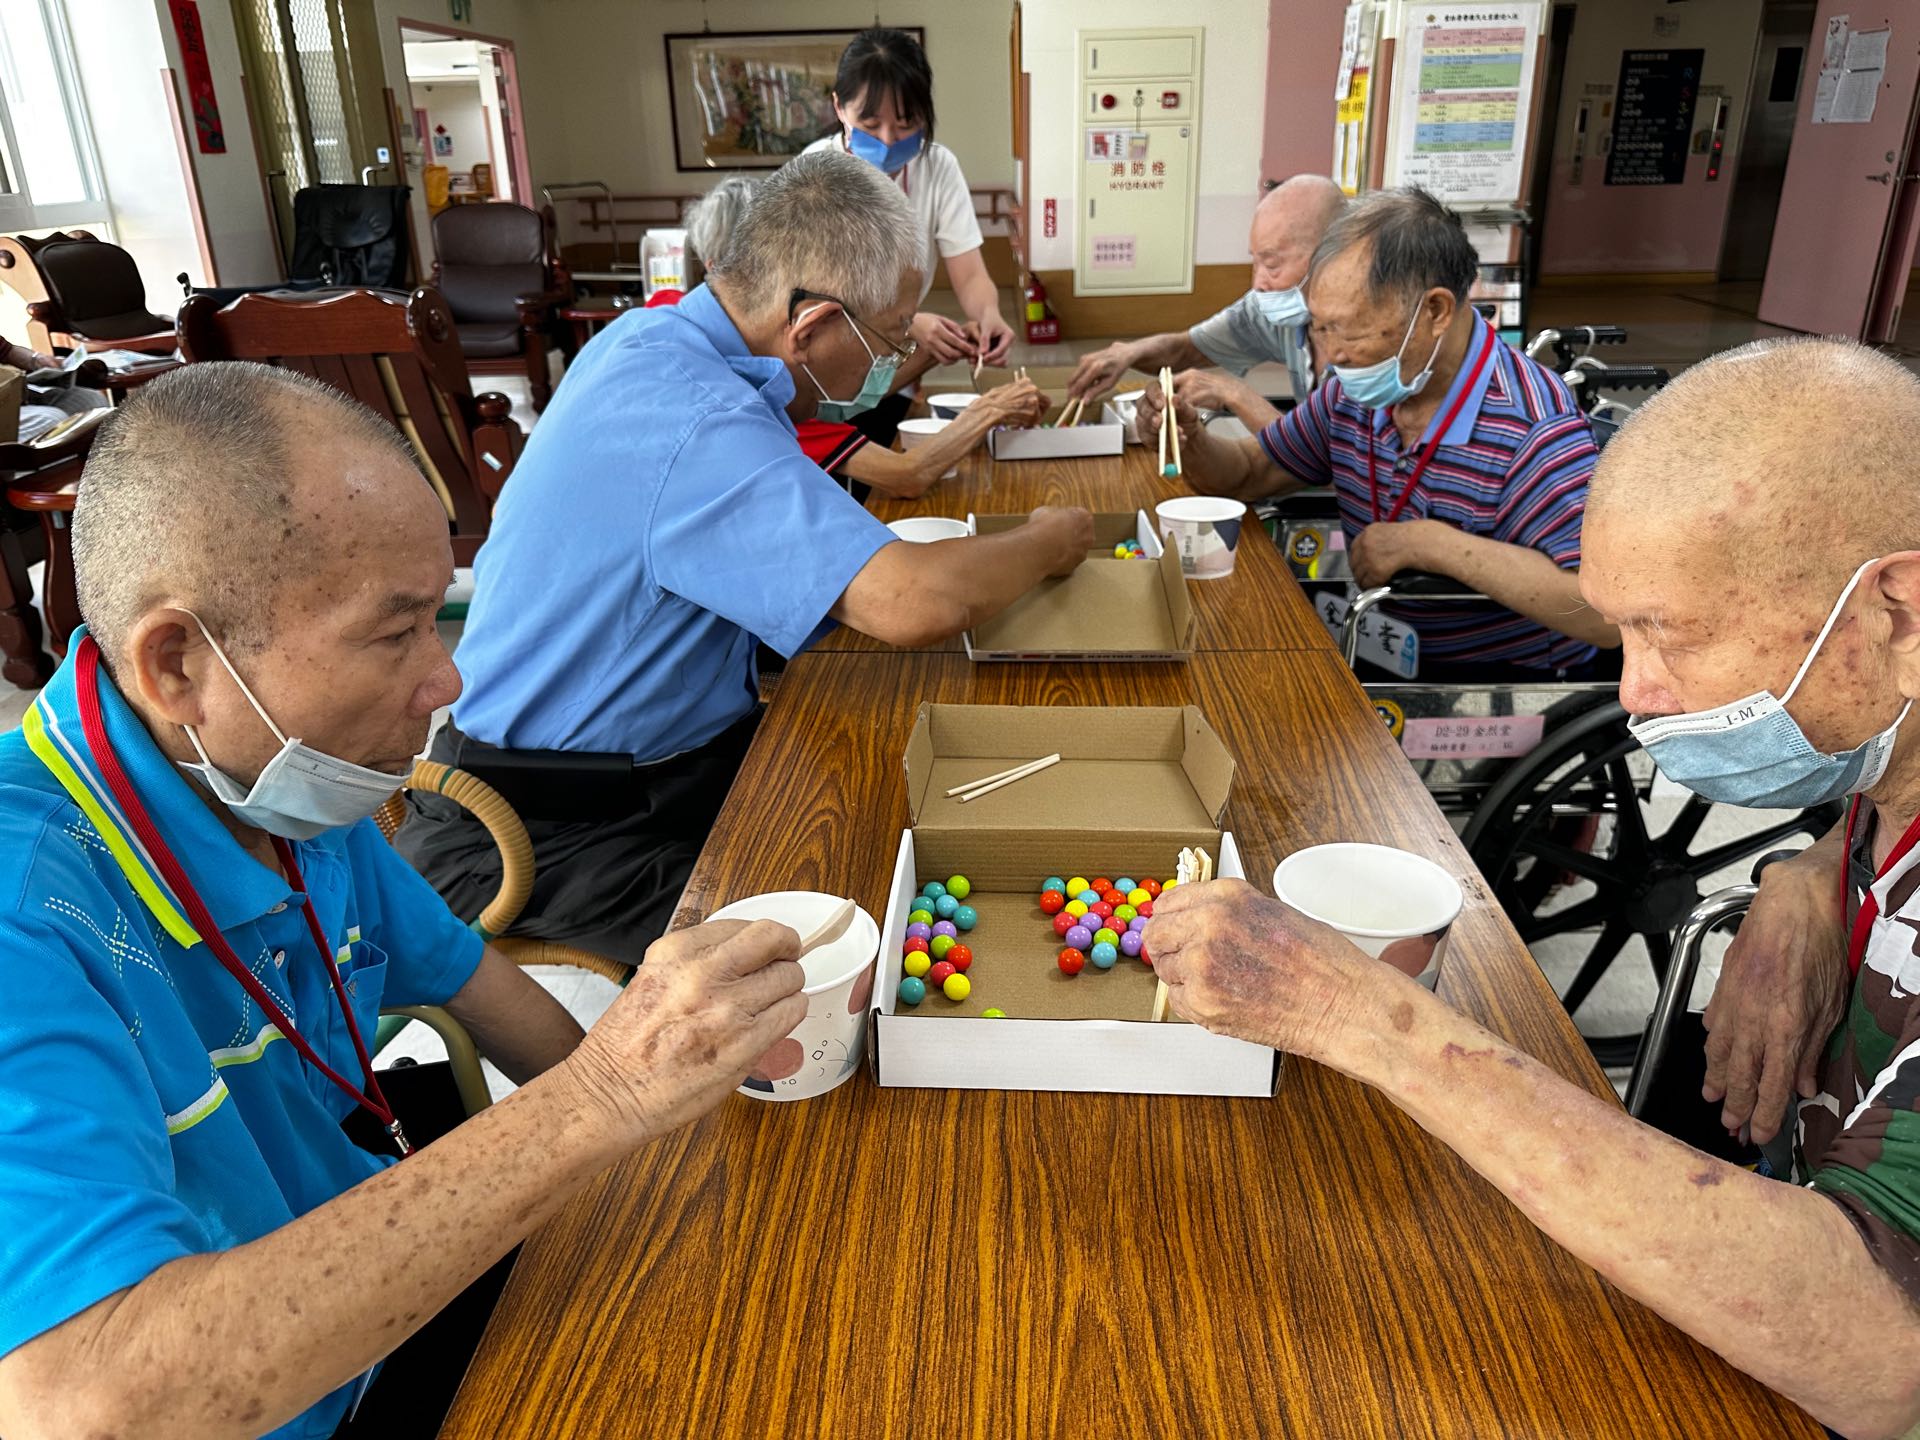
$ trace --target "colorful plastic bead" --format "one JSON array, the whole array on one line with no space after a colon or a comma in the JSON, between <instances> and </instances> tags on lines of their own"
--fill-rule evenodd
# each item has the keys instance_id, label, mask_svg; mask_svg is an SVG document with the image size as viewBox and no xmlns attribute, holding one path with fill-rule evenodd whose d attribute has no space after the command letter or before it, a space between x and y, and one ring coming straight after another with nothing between
<instances>
[{"instance_id":1,"label":"colorful plastic bead","mask_svg":"<svg viewBox=\"0 0 1920 1440\"><path fill-rule=\"evenodd\" d=\"M1122 903L1114 908L1111 919L1124 923L1130 922L1139 914L1132 904Z\"/></svg>"},{"instance_id":2,"label":"colorful plastic bead","mask_svg":"<svg viewBox=\"0 0 1920 1440\"><path fill-rule=\"evenodd\" d=\"M1086 951L1093 942L1093 936L1091 931L1083 925L1076 925L1066 932L1065 939L1068 945L1079 951Z\"/></svg>"},{"instance_id":3,"label":"colorful plastic bead","mask_svg":"<svg viewBox=\"0 0 1920 1440\"><path fill-rule=\"evenodd\" d=\"M944 958L953 965L956 971L964 972L968 970L974 959L972 950L966 944L955 944L947 952Z\"/></svg>"},{"instance_id":4,"label":"colorful plastic bead","mask_svg":"<svg viewBox=\"0 0 1920 1440\"><path fill-rule=\"evenodd\" d=\"M957 928L951 920L938 920L932 928L932 935L937 936L946 936L952 938L957 938L958 934Z\"/></svg>"},{"instance_id":5,"label":"colorful plastic bead","mask_svg":"<svg viewBox=\"0 0 1920 1440\"><path fill-rule=\"evenodd\" d=\"M1129 933L1142 933L1146 927L1149 917L1143 916L1137 916L1128 923Z\"/></svg>"},{"instance_id":6,"label":"colorful plastic bead","mask_svg":"<svg viewBox=\"0 0 1920 1440\"><path fill-rule=\"evenodd\" d=\"M1100 894L1090 887L1079 892L1075 897L1076 901L1090 908L1100 902Z\"/></svg>"},{"instance_id":7,"label":"colorful plastic bead","mask_svg":"<svg viewBox=\"0 0 1920 1440\"><path fill-rule=\"evenodd\" d=\"M908 927L908 938L915 938L925 941L930 940L933 933L930 925L925 922L915 922Z\"/></svg>"},{"instance_id":8,"label":"colorful plastic bead","mask_svg":"<svg viewBox=\"0 0 1920 1440\"><path fill-rule=\"evenodd\" d=\"M972 907L961 904L956 910L952 918L955 925L960 932L970 932L978 923L977 911Z\"/></svg>"},{"instance_id":9,"label":"colorful plastic bead","mask_svg":"<svg viewBox=\"0 0 1920 1440\"><path fill-rule=\"evenodd\" d=\"M1103 920L1110 919L1114 912L1114 906L1103 900L1091 906L1089 912Z\"/></svg>"},{"instance_id":10,"label":"colorful plastic bead","mask_svg":"<svg viewBox=\"0 0 1920 1440\"><path fill-rule=\"evenodd\" d=\"M897 991L899 1003L911 1006L917 1005L924 1000L927 989L925 980L910 976L901 981Z\"/></svg>"},{"instance_id":11,"label":"colorful plastic bead","mask_svg":"<svg viewBox=\"0 0 1920 1440\"><path fill-rule=\"evenodd\" d=\"M1056 915L1062 911L1066 903L1066 899L1062 891L1050 889L1042 892L1039 898L1039 908L1046 914L1050 916Z\"/></svg>"},{"instance_id":12,"label":"colorful plastic bead","mask_svg":"<svg viewBox=\"0 0 1920 1440\"><path fill-rule=\"evenodd\" d=\"M946 883L947 892L957 900L964 901L971 894L971 883L964 875L953 875Z\"/></svg>"},{"instance_id":13,"label":"colorful plastic bead","mask_svg":"<svg viewBox=\"0 0 1920 1440\"><path fill-rule=\"evenodd\" d=\"M1057 876L1050 876L1042 882L1040 889L1044 892L1049 890L1065 892L1068 884Z\"/></svg>"},{"instance_id":14,"label":"colorful plastic bead","mask_svg":"<svg viewBox=\"0 0 1920 1440\"><path fill-rule=\"evenodd\" d=\"M970 993L971 986L967 976L956 973L947 977L942 984L942 991L950 1001L958 1002L967 998Z\"/></svg>"},{"instance_id":15,"label":"colorful plastic bead","mask_svg":"<svg viewBox=\"0 0 1920 1440\"><path fill-rule=\"evenodd\" d=\"M1179 882L1176 878L1170 878L1161 885L1161 893L1175 889ZM1155 899L1159 898L1156 894Z\"/></svg>"},{"instance_id":16,"label":"colorful plastic bead","mask_svg":"<svg viewBox=\"0 0 1920 1440\"><path fill-rule=\"evenodd\" d=\"M1093 939L1095 944L1116 945L1118 940L1118 932L1109 927L1103 927L1094 932Z\"/></svg>"},{"instance_id":17,"label":"colorful plastic bead","mask_svg":"<svg viewBox=\"0 0 1920 1440\"><path fill-rule=\"evenodd\" d=\"M1147 903L1154 897L1145 887L1133 887L1126 896L1127 904L1136 908L1142 904Z\"/></svg>"},{"instance_id":18,"label":"colorful plastic bead","mask_svg":"<svg viewBox=\"0 0 1920 1440\"><path fill-rule=\"evenodd\" d=\"M943 960L957 942L954 938L946 935L935 935L929 945L929 952L935 961Z\"/></svg>"},{"instance_id":19,"label":"colorful plastic bead","mask_svg":"<svg viewBox=\"0 0 1920 1440\"><path fill-rule=\"evenodd\" d=\"M1086 903L1077 898L1066 903L1063 908L1063 912L1077 919L1088 913L1088 908Z\"/></svg>"},{"instance_id":20,"label":"colorful plastic bead","mask_svg":"<svg viewBox=\"0 0 1920 1440\"><path fill-rule=\"evenodd\" d=\"M936 880L927 882L922 893L931 899L935 899L947 893L946 887L940 882Z\"/></svg>"},{"instance_id":21,"label":"colorful plastic bead","mask_svg":"<svg viewBox=\"0 0 1920 1440\"><path fill-rule=\"evenodd\" d=\"M1089 882L1093 889L1103 892L1113 887L1113 881L1107 877L1098 877Z\"/></svg>"},{"instance_id":22,"label":"colorful plastic bead","mask_svg":"<svg viewBox=\"0 0 1920 1440\"><path fill-rule=\"evenodd\" d=\"M1053 918L1053 928L1056 936L1063 937L1077 922L1077 917L1063 911Z\"/></svg>"},{"instance_id":23,"label":"colorful plastic bead","mask_svg":"<svg viewBox=\"0 0 1920 1440\"><path fill-rule=\"evenodd\" d=\"M939 919L951 919L961 903L950 894L946 894L937 898L934 903L934 912Z\"/></svg>"},{"instance_id":24,"label":"colorful plastic bead","mask_svg":"<svg viewBox=\"0 0 1920 1440\"><path fill-rule=\"evenodd\" d=\"M1152 967L1152 960L1143 936L1138 958L1151 969Z\"/></svg>"},{"instance_id":25,"label":"colorful plastic bead","mask_svg":"<svg viewBox=\"0 0 1920 1440\"><path fill-rule=\"evenodd\" d=\"M1136 886L1135 882L1129 878L1122 877L1114 881L1114 888L1124 894L1132 891Z\"/></svg>"},{"instance_id":26,"label":"colorful plastic bead","mask_svg":"<svg viewBox=\"0 0 1920 1440\"><path fill-rule=\"evenodd\" d=\"M1124 543L1114 545L1113 558L1122 559L1130 558L1130 551Z\"/></svg>"},{"instance_id":27,"label":"colorful plastic bead","mask_svg":"<svg viewBox=\"0 0 1920 1440\"><path fill-rule=\"evenodd\" d=\"M1080 892L1088 888L1088 881L1083 877L1073 877L1066 882L1066 893L1075 897Z\"/></svg>"},{"instance_id":28,"label":"colorful plastic bead","mask_svg":"<svg viewBox=\"0 0 1920 1440\"><path fill-rule=\"evenodd\" d=\"M927 940L916 937L910 937L904 942L903 953L909 955L915 953L926 954L930 948Z\"/></svg>"},{"instance_id":29,"label":"colorful plastic bead","mask_svg":"<svg viewBox=\"0 0 1920 1440\"><path fill-rule=\"evenodd\" d=\"M1141 882L1141 888L1145 889L1153 899L1157 897L1162 888L1161 883L1151 878Z\"/></svg>"},{"instance_id":30,"label":"colorful plastic bead","mask_svg":"<svg viewBox=\"0 0 1920 1440\"><path fill-rule=\"evenodd\" d=\"M930 970L932 962L927 953L921 952L916 952L906 956L903 960L903 969L907 975L917 977L923 976Z\"/></svg>"},{"instance_id":31,"label":"colorful plastic bead","mask_svg":"<svg viewBox=\"0 0 1920 1440\"><path fill-rule=\"evenodd\" d=\"M947 979L954 974L958 973L951 963L943 960L935 964L930 968L927 978L930 984L943 987Z\"/></svg>"},{"instance_id":32,"label":"colorful plastic bead","mask_svg":"<svg viewBox=\"0 0 1920 1440\"><path fill-rule=\"evenodd\" d=\"M1104 970L1111 969L1117 961L1118 953L1115 945L1111 943L1096 943L1089 955L1095 967Z\"/></svg>"},{"instance_id":33,"label":"colorful plastic bead","mask_svg":"<svg viewBox=\"0 0 1920 1440\"><path fill-rule=\"evenodd\" d=\"M1154 902L1150 900L1135 908L1138 917L1143 918L1151 918L1154 908Z\"/></svg>"},{"instance_id":34,"label":"colorful plastic bead","mask_svg":"<svg viewBox=\"0 0 1920 1440\"><path fill-rule=\"evenodd\" d=\"M988 1008L982 1012L982 1018L1007 1018L1006 1012L997 1008Z\"/></svg>"},{"instance_id":35,"label":"colorful plastic bead","mask_svg":"<svg viewBox=\"0 0 1920 1440\"><path fill-rule=\"evenodd\" d=\"M1121 936L1119 942L1119 950L1128 957L1138 957L1141 952L1143 941L1141 932L1131 930Z\"/></svg>"},{"instance_id":36,"label":"colorful plastic bead","mask_svg":"<svg viewBox=\"0 0 1920 1440\"><path fill-rule=\"evenodd\" d=\"M1117 889L1110 889L1101 896L1101 902L1111 909L1125 903L1125 895Z\"/></svg>"},{"instance_id":37,"label":"colorful plastic bead","mask_svg":"<svg viewBox=\"0 0 1920 1440\"><path fill-rule=\"evenodd\" d=\"M917 906L909 915L909 924L922 924L930 926L936 917L930 907Z\"/></svg>"},{"instance_id":38,"label":"colorful plastic bead","mask_svg":"<svg viewBox=\"0 0 1920 1440\"><path fill-rule=\"evenodd\" d=\"M1080 974L1085 964L1085 957L1078 949L1068 948L1060 951L1057 958L1057 963L1060 970L1070 976Z\"/></svg>"}]
</instances>

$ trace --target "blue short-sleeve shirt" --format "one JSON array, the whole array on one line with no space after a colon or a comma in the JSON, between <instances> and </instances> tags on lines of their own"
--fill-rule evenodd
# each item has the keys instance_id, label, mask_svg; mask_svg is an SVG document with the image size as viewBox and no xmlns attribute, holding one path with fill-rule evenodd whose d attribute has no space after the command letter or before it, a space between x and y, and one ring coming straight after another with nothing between
<instances>
[{"instance_id":1,"label":"blue short-sleeve shirt","mask_svg":"<svg viewBox=\"0 0 1920 1440\"><path fill-rule=\"evenodd\" d=\"M784 363L753 354L711 290L701 285L676 306L632 311L603 330L582 350L533 433L504 490L476 564L476 591L456 659L466 684L453 718L467 736L511 748L623 753L648 763L701 746L747 714L757 700L755 641L792 657L818 638L834 604L871 557L896 537L803 453L785 409L795 392Z\"/></svg>"},{"instance_id":2,"label":"blue short-sleeve shirt","mask_svg":"<svg viewBox=\"0 0 1920 1440\"><path fill-rule=\"evenodd\" d=\"M354 1147L339 1127L355 1103L305 1062L206 948L107 789L81 729L71 657L29 709L21 728L0 738L0 1353L6 1353L179 1257L234 1248L272 1232L393 1163ZM362 1072L330 981L287 879L248 856L139 722L102 670L99 683L107 735L137 794L230 944L328 1064L356 1083ZM369 1043L382 1005L443 1004L468 981L483 946L367 821L294 845L297 862ZM352 1387L343 1387L274 1433L280 1439L331 1436L348 1408Z\"/></svg>"}]
</instances>

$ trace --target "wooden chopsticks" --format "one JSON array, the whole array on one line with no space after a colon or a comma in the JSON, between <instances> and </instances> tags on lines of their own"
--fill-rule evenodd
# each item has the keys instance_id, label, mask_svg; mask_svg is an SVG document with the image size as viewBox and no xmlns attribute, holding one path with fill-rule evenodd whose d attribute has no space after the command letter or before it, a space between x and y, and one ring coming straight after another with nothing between
<instances>
[{"instance_id":1,"label":"wooden chopsticks","mask_svg":"<svg viewBox=\"0 0 1920 1440\"><path fill-rule=\"evenodd\" d=\"M1214 863L1210 855L1202 849L1192 847L1180 851L1175 878L1180 886L1212 880L1214 873ZM1166 1020L1170 998L1170 989L1163 980L1157 980L1150 1019L1155 1023Z\"/></svg>"},{"instance_id":2,"label":"wooden chopsticks","mask_svg":"<svg viewBox=\"0 0 1920 1440\"><path fill-rule=\"evenodd\" d=\"M964 803L1018 781L1058 763L1062 756L1057 753L950 788L946 793L948 798L957 797Z\"/></svg>"},{"instance_id":3,"label":"wooden chopsticks","mask_svg":"<svg viewBox=\"0 0 1920 1440\"><path fill-rule=\"evenodd\" d=\"M1158 378L1164 397L1159 436L1159 459L1162 476L1175 479L1182 474L1179 428L1175 418L1175 394L1172 367L1162 367ZM1171 461L1169 464L1169 444L1171 444Z\"/></svg>"}]
</instances>

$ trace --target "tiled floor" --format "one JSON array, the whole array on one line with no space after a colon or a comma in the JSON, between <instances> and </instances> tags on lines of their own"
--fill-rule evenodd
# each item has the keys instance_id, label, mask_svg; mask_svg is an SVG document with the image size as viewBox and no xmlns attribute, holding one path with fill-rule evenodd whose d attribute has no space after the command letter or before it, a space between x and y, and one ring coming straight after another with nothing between
<instances>
[{"instance_id":1,"label":"tiled floor","mask_svg":"<svg viewBox=\"0 0 1920 1440\"><path fill-rule=\"evenodd\" d=\"M1757 320L1758 285L1728 285L1542 290L1536 294L1529 319L1533 328L1591 323L1619 324L1629 328L1627 344L1604 351L1605 358L1627 363L1657 364L1678 370L1710 354L1780 331ZM1583 1029L1600 1034L1637 1031L1651 1005L1654 989L1651 968L1636 945L1618 962L1578 1016ZM538 967L532 973L585 1024L591 1024L618 993L609 982L565 968ZM1044 346L1016 344L1009 363L1033 366L1070 364L1081 355L1112 342L1106 339L1085 339ZM1550 941L1535 952L1550 977L1564 985L1581 954L1577 946L1554 946ZM1700 845L1732 839L1745 826L1760 827L1769 817L1721 813L1711 818ZM438 1040L416 1024L382 1056L383 1061L405 1054L425 1059L439 1053ZM505 392L515 401L514 417L530 430L534 421L523 380L492 376L485 387ZM1908 308L1914 319L1902 326L1898 344L1887 348L1920 370L1920 309ZM0 684L0 730L15 727L32 695ZM1266 393L1284 393L1287 384L1283 367L1265 367L1248 378ZM966 383L963 367L929 372L928 387ZM1702 994L1717 970L1717 951L1703 968ZM496 1096L511 1088L509 1082L488 1068ZM935 291L931 308L951 307L950 292ZM442 627L450 643L457 643L458 625ZM1731 873L1714 881L1715 885L1746 877Z\"/></svg>"}]
</instances>

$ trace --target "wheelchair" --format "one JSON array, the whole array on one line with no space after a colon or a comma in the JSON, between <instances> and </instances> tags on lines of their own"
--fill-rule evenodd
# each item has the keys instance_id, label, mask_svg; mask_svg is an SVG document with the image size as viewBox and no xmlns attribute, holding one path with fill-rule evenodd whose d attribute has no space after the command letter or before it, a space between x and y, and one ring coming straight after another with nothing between
<instances>
[{"instance_id":1,"label":"wheelchair","mask_svg":"<svg viewBox=\"0 0 1920 1440\"><path fill-rule=\"evenodd\" d=\"M1711 802L1681 791L1656 793L1654 763L1628 732L1629 715L1617 700L1617 679L1515 681L1510 675L1478 683L1420 681L1417 672L1417 633L1390 609L1396 602L1485 600L1445 576L1408 573L1349 597L1352 577L1333 494L1323 489L1277 501L1269 518L1276 542L1351 666L1366 658L1398 678L1361 680L1376 710L1466 847L1512 924L1531 948L1550 942L1571 977L1559 993L1573 1015L1637 939L1661 981L1674 972L1674 933L1727 872L1801 835L1817 839L1838 817L1837 806L1784 814L1756 831L1717 839ZM1619 326L1588 326L1536 334L1526 352L1560 370L1604 446L1631 408L1608 392L1658 389L1670 377L1661 367L1608 365L1592 349L1626 341ZM1632 1064L1642 1037L1636 1034L1586 1036L1600 1064L1616 1068Z\"/></svg>"}]
</instances>

